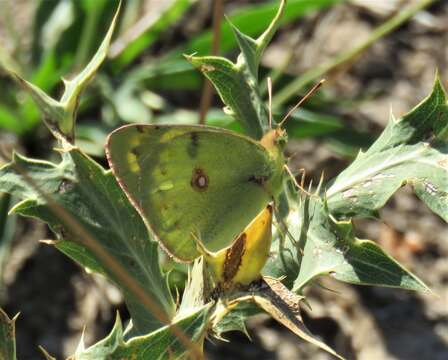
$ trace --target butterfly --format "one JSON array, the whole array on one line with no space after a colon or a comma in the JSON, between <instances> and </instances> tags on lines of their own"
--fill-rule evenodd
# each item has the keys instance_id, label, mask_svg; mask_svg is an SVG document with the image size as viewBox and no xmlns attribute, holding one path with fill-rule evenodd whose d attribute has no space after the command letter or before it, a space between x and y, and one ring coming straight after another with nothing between
<instances>
[{"instance_id":1,"label":"butterfly","mask_svg":"<svg viewBox=\"0 0 448 360\"><path fill-rule=\"evenodd\" d=\"M198 125L166 125L138 124L126 125L112 132L107 139L106 154L111 169L119 184L141 216L149 229L169 255L181 262L190 262L204 253L198 246L198 234L204 249L214 254L236 242L240 233L268 203L275 202L282 189L286 163L283 151L287 136L282 126L291 113L297 108L323 84L324 79L311 89L288 113L278 125L266 132L259 141L232 131L210 126ZM270 110L270 125L272 117Z\"/></svg>"},{"instance_id":2,"label":"butterfly","mask_svg":"<svg viewBox=\"0 0 448 360\"><path fill-rule=\"evenodd\" d=\"M112 132L107 139L106 154L110 167L119 184L142 217L147 226L166 251L178 261L189 262L201 255L194 234L200 234L201 242L208 251L216 252L230 245L252 219L271 201L275 201L282 188L285 160L283 154L286 132L280 128L272 129L259 141L243 135L216 127L196 125L133 125L124 126Z\"/></svg>"}]
</instances>

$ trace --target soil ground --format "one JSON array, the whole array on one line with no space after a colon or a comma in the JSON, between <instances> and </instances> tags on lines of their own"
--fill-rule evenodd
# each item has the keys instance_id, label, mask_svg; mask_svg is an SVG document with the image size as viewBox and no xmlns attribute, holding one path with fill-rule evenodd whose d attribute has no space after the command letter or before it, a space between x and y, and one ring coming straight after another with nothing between
<instances>
[{"instance_id":1,"label":"soil ground","mask_svg":"<svg viewBox=\"0 0 448 360\"><path fill-rule=\"evenodd\" d=\"M313 311L304 315L310 329L347 358L364 360L387 359L420 360L440 360L448 358L448 226L424 206L406 187L398 192L381 212L382 221L363 221L357 223L359 235L376 241L429 285L435 294L423 295L399 290L353 286L326 279L323 284L334 291L314 287L308 294ZM21 312L17 325L18 358L22 360L42 358L36 350L37 343L59 358L73 353L85 325L85 343L89 344L105 335L111 328L116 309L127 316L118 291L99 277L92 278L53 248L37 243L40 239L51 237L44 226L25 220L20 220L20 232L16 237L6 273L6 287L1 305L11 315ZM378 135L387 122L391 108L397 117L409 110L429 93L436 68L447 87L448 83L448 1L441 1L383 40L379 41L360 58L355 65L326 85L328 93L353 102L349 111L340 114L349 125ZM275 65L293 49L293 58L287 70L291 75L298 74L368 36L372 29L388 17L393 8L405 1L361 1L339 5L282 29L262 61L265 66ZM238 333L229 334L229 343L214 341L205 347L209 359L330 359L328 355L301 341L266 316L262 315L249 320L248 326L252 341ZM306 169L310 177L317 179L324 168L329 179L347 165L347 159L340 157L322 140L304 140L291 145L290 152L296 154L293 160ZM191 13L193 23L204 24L204 4ZM240 2L229 1L227 6L231 7Z\"/></svg>"}]
</instances>

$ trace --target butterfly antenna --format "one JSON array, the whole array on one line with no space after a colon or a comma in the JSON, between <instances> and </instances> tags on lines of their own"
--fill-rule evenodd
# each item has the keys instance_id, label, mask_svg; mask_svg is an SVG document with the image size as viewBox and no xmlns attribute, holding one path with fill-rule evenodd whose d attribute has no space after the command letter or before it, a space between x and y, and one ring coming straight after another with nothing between
<instances>
[{"instance_id":1,"label":"butterfly antenna","mask_svg":"<svg viewBox=\"0 0 448 360\"><path fill-rule=\"evenodd\" d=\"M267 79L268 98L268 104L269 122L269 129L272 129L272 80L269 76Z\"/></svg>"},{"instance_id":2,"label":"butterfly antenna","mask_svg":"<svg viewBox=\"0 0 448 360\"><path fill-rule=\"evenodd\" d=\"M293 181L294 185L300 190L304 193L309 196L311 196L310 192L306 190L303 186L298 183L294 175L288 166L285 164L284 166L287 172L290 176Z\"/></svg>"},{"instance_id":3,"label":"butterfly antenna","mask_svg":"<svg viewBox=\"0 0 448 360\"><path fill-rule=\"evenodd\" d=\"M315 84L307 94L289 111L281 121L278 126L281 128L284 123L289 118L291 114L313 95L323 84L326 80L322 79L319 83Z\"/></svg>"}]
</instances>

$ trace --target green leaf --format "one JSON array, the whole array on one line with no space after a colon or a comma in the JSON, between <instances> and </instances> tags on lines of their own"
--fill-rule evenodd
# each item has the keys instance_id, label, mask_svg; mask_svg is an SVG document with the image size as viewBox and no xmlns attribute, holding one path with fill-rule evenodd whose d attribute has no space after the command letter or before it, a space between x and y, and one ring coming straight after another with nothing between
<instances>
[{"instance_id":1,"label":"green leaf","mask_svg":"<svg viewBox=\"0 0 448 360\"><path fill-rule=\"evenodd\" d=\"M166 326L143 336L135 337L126 342L123 339L123 332L120 318L117 316L116 322L112 331L106 338L89 348L84 350L82 345L78 350L74 356L75 360L106 359L110 360L117 359L177 359L183 356L187 350L177 337L173 333L172 328ZM188 339L202 347L203 335L207 328L210 308L210 305L205 305L194 312L176 320L171 326L175 326L185 334Z\"/></svg>"},{"instance_id":2,"label":"green leaf","mask_svg":"<svg viewBox=\"0 0 448 360\"><path fill-rule=\"evenodd\" d=\"M238 28L231 24L234 33L238 43L241 53L236 64L248 70L250 76L257 82L258 80L258 69L262 55L266 47L272 38L278 27L286 6L286 0L281 0L278 10L268 27L258 39L254 39L238 30Z\"/></svg>"},{"instance_id":3,"label":"green leaf","mask_svg":"<svg viewBox=\"0 0 448 360\"><path fill-rule=\"evenodd\" d=\"M165 58L161 60L134 66L123 78L123 82L118 89L122 87L141 89L147 88L157 90L166 89L195 90L199 89L202 83L202 76L194 68L190 63L186 62L184 58L179 57L171 58Z\"/></svg>"},{"instance_id":4,"label":"green leaf","mask_svg":"<svg viewBox=\"0 0 448 360\"><path fill-rule=\"evenodd\" d=\"M336 216L346 218L352 216L373 216L399 188L406 184L413 186L415 193L422 200L436 213L446 221L448 221L448 146L446 139L446 131L448 123L448 106L446 96L440 82L437 78L432 93L409 113L397 120L392 117L387 127L375 143L364 153L360 152L355 161L332 182L326 194L330 211Z\"/></svg>"},{"instance_id":5,"label":"green leaf","mask_svg":"<svg viewBox=\"0 0 448 360\"><path fill-rule=\"evenodd\" d=\"M64 116L59 125L61 131L65 134L72 135L74 130L75 118L79 102L80 95L106 58L117 19L120 11L121 2L113 18L108 31L96 53L84 69L71 80L64 80L65 89L60 101L60 102L64 108Z\"/></svg>"},{"instance_id":6,"label":"green leaf","mask_svg":"<svg viewBox=\"0 0 448 360\"><path fill-rule=\"evenodd\" d=\"M180 59L180 55L197 53L203 55L211 52L212 32L208 31L190 40L188 44L166 55L161 59L149 63L137 64L124 76L122 86L134 88L168 89L198 90L203 81L191 65ZM223 22L221 29L221 35L220 48L223 53L233 49L238 45L231 24L246 36L256 36L266 29L278 10L279 0L266 3L251 5L238 9L228 17L229 22ZM290 0L287 4L281 22L283 24L289 23L307 14L339 2L341 0L318 0L314 1L304 0Z\"/></svg>"},{"instance_id":7,"label":"green leaf","mask_svg":"<svg viewBox=\"0 0 448 360\"><path fill-rule=\"evenodd\" d=\"M0 359L9 360L15 360L16 358L15 328L15 322L18 315L11 319L7 315L0 307Z\"/></svg>"},{"instance_id":8,"label":"green leaf","mask_svg":"<svg viewBox=\"0 0 448 360\"><path fill-rule=\"evenodd\" d=\"M253 304L249 302L240 302L217 323L213 325L213 331L216 338L220 339L224 339L223 334L230 331L239 331L245 334L250 339L246 326L245 321L252 316L260 313L261 311L258 307Z\"/></svg>"},{"instance_id":9,"label":"green leaf","mask_svg":"<svg viewBox=\"0 0 448 360\"><path fill-rule=\"evenodd\" d=\"M91 270L105 275L122 289L135 326L139 333L146 333L159 327L161 323L143 305L128 288L127 284L121 283L117 274L117 270L106 265L98 255L87 248L81 231L69 226L56 208L47 202L47 198L43 197L41 192L47 194L62 208L74 217L80 227L93 237L100 246L120 264L145 291L146 295L153 299L169 319L174 315L174 305L165 278L161 272L158 261L158 246L151 238L140 216L130 204L111 173L103 170L100 166L77 149L77 147L63 154L63 160L58 164L26 158L15 154L12 163L0 168L0 191L11 193L23 200L12 209L15 213L40 219L48 224L57 236L56 247L83 266ZM25 171L27 178L22 175ZM34 185L30 184L30 178Z\"/></svg>"},{"instance_id":10,"label":"green leaf","mask_svg":"<svg viewBox=\"0 0 448 360\"><path fill-rule=\"evenodd\" d=\"M198 67L203 74L212 82L224 103L227 107L224 111L241 123L247 134L257 139L261 138L264 132L260 118L266 118L267 125L267 112L264 104L260 98L257 89L249 84L242 69L238 67L227 59L219 57L198 57L192 56L187 58L194 66Z\"/></svg>"},{"instance_id":11,"label":"green leaf","mask_svg":"<svg viewBox=\"0 0 448 360\"><path fill-rule=\"evenodd\" d=\"M324 201L317 196L313 195L302 200L300 204L299 225L298 232L293 235L297 240L297 258L300 265L300 270L293 287L293 291L299 291L312 280L321 275L331 275L338 280L355 284L385 286L425 292L429 291L428 287L418 278L385 253L381 248L372 241L359 239L354 236L354 230L350 221L336 221L330 214Z\"/></svg>"},{"instance_id":12,"label":"green leaf","mask_svg":"<svg viewBox=\"0 0 448 360\"><path fill-rule=\"evenodd\" d=\"M263 34L256 40L244 34L232 25L232 29L237 40L241 52L235 64L224 58L211 56L202 57L190 56L186 58L205 75L212 83L215 87L224 103L227 107L227 112L240 122L247 133L255 139L260 139L270 128L268 121L268 115L266 107L260 96L258 80L258 69L261 57L265 48L277 29L287 1L282 0L276 14Z\"/></svg>"},{"instance_id":13,"label":"green leaf","mask_svg":"<svg viewBox=\"0 0 448 360\"><path fill-rule=\"evenodd\" d=\"M123 33L111 46L110 56L113 60L112 66L117 70L121 69L133 60L159 38L161 33L178 21L181 16L185 13L196 0L171 0L162 3L167 3L155 14L151 11L144 15L132 26Z\"/></svg>"},{"instance_id":14,"label":"green leaf","mask_svg":"<svg viewBox=\"0 0 448 360\"><path fill-rule=\"evenodd\" d=\"M54 99L48 95L38 87L29 82L22 78L16 73L9 73L23 89L28 92L42 113L44 117L44 121L49 129L56 135L59 129L59 125L64 117L64 108L61 103Z\"/></svg>"},{"instance_id":15,"label":"green leaf","mask_svg":"<svg viewBox=\"0 0 448 360\"><path fill-rule=\"evenodd\" d=\"M64 80L65 89L59 101L54 99L37 86L27 81L17 74L6 67L5 71L11 75L31 96L34 100L43 114L47 125L56 137L60 139L62 133L62 138L73 139L74 128L76 113L78 108L80 95L105 59L107 54L117 18L120 10L119 6L112 21L109 29L103 41L95 54L91 60L83 70L71 80Z\"/></svg>"},{"instance_id":16,"label":"green leaf","mask_svg":"<svg viewBox=\"0 0 448 360\"><path fill-rule=\"evenodd\" d=\"M228 17L229 21L241 32L249 36L256 36L264 31L269 27L271 20L278 12L279 4L278 0L255 4L240 8ZM332 5L341 2L341 0L288 0L280 24L285 24L310 13ZM192 39L181 51L184 53L189 53L196 52L200 54L210 54L213 35L211 30ZM221 27L221 37L220 48L223 53L233 49L238 43L233 35L232 26L228 23L224 22Z\"/></svg>"}]
</instances>

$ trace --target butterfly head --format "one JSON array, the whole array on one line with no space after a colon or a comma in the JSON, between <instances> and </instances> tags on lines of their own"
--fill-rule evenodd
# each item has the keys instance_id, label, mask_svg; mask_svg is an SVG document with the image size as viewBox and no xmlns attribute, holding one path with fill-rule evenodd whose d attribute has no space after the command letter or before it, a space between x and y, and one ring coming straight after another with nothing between
<instances>
[{"instance_id":1,"label":"butterfly head","mask_svg":"<svg viewBox=\"0 0 448 360\"><path fill-rule=\"evenodd\" d=\"M261 140L261 144L268 150L274 149L283 149L287 142L287 135L286 131L283 127L286 122L294 111L298 108L310 97L320 88L325 81L323 78L319 83L315 84L309 92L290 110L278 124L276 128L272 128L272 83L271 78L268 77L267 81L268 85L268 96L269 104L268 108L269 112L269 126L272 130L268 131Z\"/></svg>"},{"instance_id":2,"label":"butterfly head","mask_svg":"<svg viewBox=\"0 0 448 360\"><path fill-rule=\"evenodd\" d=\"M282 127L276 127L265 134L260 141L261 144L269 151L276 149L283 149L287 142L287 135L286 130L281 128Z\"/></svg>"}]
</instances>

